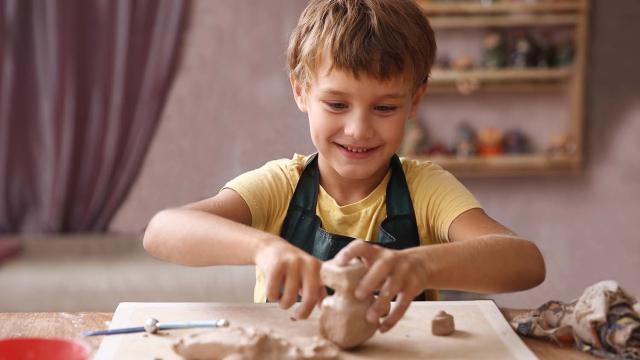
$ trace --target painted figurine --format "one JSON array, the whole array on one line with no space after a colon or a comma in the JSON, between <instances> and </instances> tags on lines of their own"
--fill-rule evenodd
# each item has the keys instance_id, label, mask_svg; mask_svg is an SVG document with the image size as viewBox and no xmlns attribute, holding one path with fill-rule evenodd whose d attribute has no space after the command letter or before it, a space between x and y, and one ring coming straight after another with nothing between
<instances>
[{"instance_id":1,"label":"painted figurine","mask_svg":"<svg viewBox=\"0 0 640 360\"><path fill-rule=\"evenodd\" d=\"M504 154L523 154L529 152L529 142L526 136L522 131L518 130L510 130L504 133Z\"/></svg>"},{"instance_id":2,"label":"painted figurine","mask_svg":"<svg viewBox=\"0 0 640 360\"><path fill-rule=\"evenodd\" d=\"M405 129L405 137L402 144L401 153L405 156L415 156L420 154L424 152L425 144L425 130L421 122L417 119L411 119L406 122Z\"/></svg>"},{"instance_id":3,"label":"painted figurine","mask_svg":"<svg viewBox=\"0 0 640 360\"><path fill-rule=\"evenodd\" d=\"M501 68L507 65L507 56L503 37L500 33L496 32L492 32L485 37L483 41L483 66L490 68Z\"/></svg>"},{"instance_id":4,"label":"painted figurine","mask_svg":"<svg viewBox=\"0 0 640 360\"><path fill-rule=\"evenodd\" d=\"M547 154L551 156L555 156L570 155L575 153L577 149L577 146L575 142L569 134L564 133L562 134L557 134L552 137L548 146L546 150Z\"/></svg>"},{"instance_id":5,"label":"painted figurine","mask_svg":"<svg viewBox=\"0 0 640 360\"><path fill-rule=\"evenodd\" d=\"M465 71L473 69L474 65L473 59L468 56L465 55L454 58L451 63L452 70Z\"/></svg>"},{"instance_id":6,"label":"painted figurine","mask_svg":"<svg viewBox=\"0 0 640 360\"><path fill-rule=\"evenodd\" d=\"M503 153L503 145L504 135L502 131L498 129L494 128L483 128L478 133L478 153L483 156L491 156L498 155Z\"/></svg>"},{"instance_id":7,"label":"painted figurine","mask_svg":"<svg viewBox=\"0 0 640 360\"><path fill-rule=\"evenodd\" d=\"M538 43L538 50L536 62L536 66L540 68L547 68L555 66L556 60L556 47L553 42L551 38L551 34L548 32L544 32L542 38Z\"/></svg>"},{"instance_id":8,"label":"painted figurine","mask_svg":"<svg viewBox=\"0 0 640 360\"><path fill-rule=\"evenodd\" d=\"M515 46L512 55L512 66L519 68L531 67L536 65L537 54L537 50L536 45L532 38L523 32L519 32L516 36Z\"/></svg>"},{"instance_id":9,"label":"painted figurine","mask_svg":"<svg viewBox=\"0 0 640 360\"><path fill-rule=\"evenodd\" d=\"M567 66L572 65L575 52L575 48L573 42L570 40L566 40L559 45L556 55L555 63L559 66Z\"/></svg>"},{"instance_id":10,"label":"painted figurine","mask_svg":"<svg viewBox=\"0 0 640 360\"><path fill-rule=\"evenodd\" d=\"M476 136L475 131L468 123L464 122L458 126L456 134L456 144L455 146L456 150L455 152L457 157L467 157L472 156L476 154Z\"/></svg>"}]
</instances>

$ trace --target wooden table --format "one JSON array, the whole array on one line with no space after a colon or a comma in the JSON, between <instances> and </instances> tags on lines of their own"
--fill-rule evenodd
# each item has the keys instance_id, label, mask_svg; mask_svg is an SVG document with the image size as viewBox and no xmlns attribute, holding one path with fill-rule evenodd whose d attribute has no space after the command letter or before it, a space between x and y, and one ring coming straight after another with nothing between
<instances>
[{"instance_id":1,"label":"wooden table","mask_svg":"<svg viewBox=\"0 0 640 360\"><path fill-rule=\"evenodd\" d=\"M82 333L89 330L106 329L114 313L95 312L91 313L82 312L74 313L0 313L0 338L15 337L61 337L75 339L82 339L90 345L95 353L103 337L83 338ZM580 352L572 348L566 348L560 347L550 342L526 338L522 338L526 345L541 359L564 359L568 360L581 359L597 359L589 354ZM510 316L515 311L503 310L506 316Z\"/></svg>"}]
</instances>

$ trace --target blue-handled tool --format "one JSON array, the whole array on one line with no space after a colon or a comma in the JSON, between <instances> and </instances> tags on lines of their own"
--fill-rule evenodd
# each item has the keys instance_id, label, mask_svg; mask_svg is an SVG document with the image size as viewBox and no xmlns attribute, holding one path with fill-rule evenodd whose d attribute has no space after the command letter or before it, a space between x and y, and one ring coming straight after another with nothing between
<instances>
[{"instance_id":1,"label":"blue-handled tool","mask_svg":"<svg viewBox=\"0 0 640 360\"><path fill-rule=\"evenodd\" d=\"M103 330L89 331L82 334L85 336L89 336L110 335L132 333L145 332L153 334L161 330L183 329L192 328L210 328L225 327L229 325L229 323L226 319L191 321L161 322L153 318L151 318L146 321L144 326L132 327Z\"/></svg>"}]
</instances>

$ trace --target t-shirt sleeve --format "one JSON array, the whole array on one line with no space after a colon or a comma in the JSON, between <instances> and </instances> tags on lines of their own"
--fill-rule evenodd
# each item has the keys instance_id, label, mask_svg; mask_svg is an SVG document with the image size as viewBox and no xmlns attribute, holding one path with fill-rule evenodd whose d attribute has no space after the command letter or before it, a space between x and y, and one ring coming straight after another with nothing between
<instances>
[{"instance_id":1,"label":"t-shirt sleeve","mask_svg":"<svg viewBox=\"0 0 640 360\"><path fill-rule=\"evenodd\" d=\"M418 225L422 223L425 229L420 232L433 243L440 243L449 242L448 232L450 226L454 219L464 212L474 208L481 208L481 204L465 186L450 173L434 163L427 162L414 165L412 183L410 184Z\"/></svg>"},{"instance_id":2,"label":"t-shirt sleeve","mask_svg":"<svg viewBox=\"0 0 640 360\"><path fill-rule=\"evenodd\" d=\"M267 162L263 167L241 174L225 184L223 188L228 188L237 192L246 202L250 210L252 218L252 227L265 231L273 230L273 222L277 219L281 218L288 207L288 202L292 196L295 185L291 183L291 177L287 175L289 170L288 163L292 160L284 159Z\"/></svg>"}]
</instances>

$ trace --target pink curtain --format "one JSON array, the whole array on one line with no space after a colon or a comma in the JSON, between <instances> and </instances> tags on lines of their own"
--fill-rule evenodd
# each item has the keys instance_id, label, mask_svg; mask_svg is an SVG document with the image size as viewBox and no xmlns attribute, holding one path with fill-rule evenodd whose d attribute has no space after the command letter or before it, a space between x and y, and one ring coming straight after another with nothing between
<instances>
[{"instance_id":1,"label":"pink curtain","mask_svg":"<svg viewBox=\"0 0 640 360\"><path fill-rule=\"evenodd\" d=\"M0 233L42 233L104 231L128 192L140 170L143 159L158 123L175 67L186 10L185 0L0 0Z\"/></svg>"}]
</instances>

